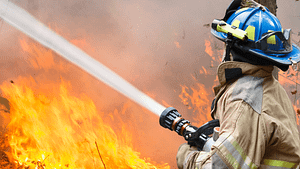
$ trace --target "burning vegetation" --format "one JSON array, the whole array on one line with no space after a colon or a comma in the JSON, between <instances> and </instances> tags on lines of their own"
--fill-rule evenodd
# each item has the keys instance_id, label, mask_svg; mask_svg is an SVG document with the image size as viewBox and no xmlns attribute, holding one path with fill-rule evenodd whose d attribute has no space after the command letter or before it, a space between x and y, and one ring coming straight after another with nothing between
<instances>
[{"instance_id":1,"label":"burning vegetation","mask_svg":"<svg viewBox=\"0 0 300 169\"><path fill-rule=\"evenodd\" d=\"M4 95L10 102L11 107L10 114L10 122L7 126L7 131L1 141L2 155L1 163L3 167L28 168L128 168L170 168L167 164L159 165L145 159L141 159L138 152L134 151L131 141L132 136L124 126L121 133L116 134L112 128L101 119L101 112L97 111L95 106L92 100L84 95L78 98L73 96L69 93L70 84L63 81L58 86L53 86L52 90L57 91L51 95L40 92L32 77L28 79L19 80L19 84L14 84L6 83L0 86Z\"/></svg>"},{"instance_id":2,"label":"burning vegetation","mask_svg":"<svg viewBox=\"0 0 300 169\"><path fill-rule=\"evenodd\" d=\"M107 169L116 168L170 169L169 165L165 163L159 164L148 158L142 158L139 152L134 149L132 138L132 131L124 124L120 124L121 131L116 131L110 126L112 125L103 118L107 112L97 110L93 100L84 94L78 96L72 95L72 88L71 83L66 81L61 77L59 82L53 82L45 88L38 83L34 77L31 76L27 77L20 77L14 82L5 82L0 87L3 97L9 100L10 109L3 107L1 114L2 124L0 155L0 168L22 168L31 169L54 168L58 169L69 168L103 168ZM24 51L35 56L28 63L32 65L35 69L49 69L54 66L53 62L53 57L50 51L38 45L28 43L24 40L21 40L21 44ZM45 56L49 59L49 62L41 62Z\"/></svg>"},{"instance_id":3,"label":"burning vegetation","mask_svg":"<svg viewBox=\"0 0 300 169\"><path fill-rule=\"evenodd\" d=\"M1 141L2 155L2 167L29 168L150 168L170 168L167 164L160 165L145 159L141 159L139 153L134 150L131 141L132 135L124 126L121 133L116 134L112 128L102 120L101 116L102 112L97 111L93 101L85 95L78 97L72 96L69 92L70 84L63 81L52 89L56 93L50 94L39 91L37 84L35 84L34 79L31 77L27 79L18 80L19 84L6 83L0 86L4 95L10 102L11 107L10 114L10 122L7 126L7 130Z\"/></svg>"}]
</instances>

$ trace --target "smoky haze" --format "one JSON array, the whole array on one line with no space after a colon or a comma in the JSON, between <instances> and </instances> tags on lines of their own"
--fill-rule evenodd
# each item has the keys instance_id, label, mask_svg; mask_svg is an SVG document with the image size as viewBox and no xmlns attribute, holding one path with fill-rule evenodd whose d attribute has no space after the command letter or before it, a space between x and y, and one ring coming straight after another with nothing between
<instances>
[{"instance_id":1,"label":"smoky haze","mask_svg":"<svg viewBox=\"0 0 300 169\"><path fill-rule=\"evenodd\" d=\"M231 0L208 1L152 0L125 0L121 1L115 0L108 1L104 0L50 0L13 0L14 3L27 10L39 20L53 29L68 40L85 40L87 44L80 46L90 55L160 103L164 101L177 109L186 118L193 122L195 113L184 105L178 96L181 91L181 84L192 88L197 82L205 85L212 98L212 88L215 78L216 64L212 65L212 59L205 51L205 40L210 40L214 54L214 58L218 56L223 44L210 35L210 27L206 26L216 18L222 18L227 7ZM0 82L13 80L17 82L19 76L32 76L42 81L58 81L62 77L72 84L74 93L84 93L92 98L99 109L112 112L116 109L121 109L124 103L134 104L120 94L99 82L74 65L70 65L59 56L55 57L55 63L64 63L68 69L64 70L59 69L51 70L35 70L28 62L29 56L21 50L20 38L32 42L29 38L11 26L1 20L0 27L1 73ZM133 107L127 109L125 114L114 114L120 116L112 121L114 130L121 130L118 124L121 120L127 124L133 123L137 126L131 129L134 131L134 148L141 153L141 157L149 157L158 163L163 162L169 163L172 168L176 168L175 158L178 146L185 141L174 133L159 126L158 117L139 107ZM300 2L278 0L278 16L284 28L292 28L296 36L300 31ZM206 75L198 73L202 66L211 74Z\"/></svg>"}]
</instances>

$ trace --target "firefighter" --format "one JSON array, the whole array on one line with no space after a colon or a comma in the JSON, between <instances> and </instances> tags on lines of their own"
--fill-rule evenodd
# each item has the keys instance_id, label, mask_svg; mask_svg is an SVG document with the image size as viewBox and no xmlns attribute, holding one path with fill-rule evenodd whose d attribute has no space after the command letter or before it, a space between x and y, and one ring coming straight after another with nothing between
<instances>
[{"instance_id":1,"label":"firefighter","mask_svg":"<svg viewBox=\"0 0 300 169\"><path fill-rule=\"evenodd\" d=\"M211 114L214 119L219 119L220 123L220 136L212 146L210 152L198 151L196 147L191 146L187 144L183 144L179 147L177 155L177 164L179 169L221 168L226 168L235 169L239 168L246 169L284 169L297 168L300 162L300 138L293 106L286 92L276 79L272 75L274 65L283 71L287 71L290 65L300 62L300 48L294 44L291 43L290 30L283 30L279 21L267 8L253 2L249 1L234 0L229 6L223 19L228 24L247 32L247 41L238 40L229 33L219 32L214 29L211 31L214 36L226 43L226 51L222 63L219 65L217 73L220 85L214 88L216 97L213 102Z\"/></svg>"}]
</instances>

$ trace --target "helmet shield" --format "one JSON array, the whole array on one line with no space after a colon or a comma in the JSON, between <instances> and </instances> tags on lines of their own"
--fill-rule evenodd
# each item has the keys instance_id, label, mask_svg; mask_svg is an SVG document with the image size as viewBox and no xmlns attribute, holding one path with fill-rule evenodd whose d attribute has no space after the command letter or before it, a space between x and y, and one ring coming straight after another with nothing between
<instances>
[{"instance_id":1,"label":"helmet shield","mask_svg":"<svg viewBox=\"0 0 300 169\"><path fill-rule=\"evenodd\" d=\"M283 31L285 32L275 31L277 32L270 32L263 34L262 38L257 41L253 43L249 42L250 43L252 48L256 48L261 50L267 53L278 54L287 54L291 52L293 50L291 42L291 29L287 29ZM268 43L268 39L272 37L272 36L276 36L276 39L278 38L279 40L280 41L276 40L276 41L277 45L275 45ZM278 50L278 48L280 49L282 50Z\"/></svg>"}]
</instances>

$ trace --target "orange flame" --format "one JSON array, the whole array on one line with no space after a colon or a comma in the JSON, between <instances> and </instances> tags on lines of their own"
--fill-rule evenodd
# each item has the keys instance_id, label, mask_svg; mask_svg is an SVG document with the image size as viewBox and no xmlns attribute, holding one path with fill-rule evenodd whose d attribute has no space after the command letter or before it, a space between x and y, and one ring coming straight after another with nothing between
<instances>
[{"instance_id":1,"label":"orange flame","mask_svg":"<svg viewBox=\"0 0 300 169\"><path fill-rule=\"evenodd\" d=\"M206 49L205 47L205 52L210 56L212 57L213 55L212 47L211 46L211 42L209 40L205 40L205 45ZM214 57L211 59L215 60L215 57Z\"/></svg>"},{"instance_id":2,"label":"orange flame","mask_svg":"<svg viewBox=\"0 0 300 169\"><path fill-rule=\"evenodd\" d=\"M123 168L168 169L171 167L167 164L158 164L150 159L144 159L140 157L140 153L134 150L132 133L124 123L113 124L120 126L122 132L117 132L103 119L105 115L109 117L112 113L106 113L96 110L95 104L89 97L84 94L77 96L71 94L71 84L62 79L60 83L48 81L44 84L37 83L33 77L27 78L19 78L13 83L3 83L0 88L4 97L8 99L11 105L10 116L10 121L7 126L8 130L5 135L10 148L8 153L10 164L17 168L33 168L37 169L52 168L60 169L67 168ZM68 66L64 64L57 64L53 52L36 44L29 44L24 40L20 40L22 49L29 54L28 63L38 70L47 70L60 68L63 72L68 72ZM72 41L81 45L86 45L84 41ZM129 104L125 104L123 109L119 112L124 113ZM117 108L113 114L119 115ZM1 148L3 143L1 141Z\"/></svg>"},{"instance_id":3,"label":"orange flame","mask_svg":"<svg viewBox=\"0 0 300 169\"><path fill-rule=\"evenodd\" d=\"M285 88L289 95L293 104L293 105L296 115L297 124L299 127L300 123L300 117L299 119L300 113L300 108L298 97L299 99L299 93L300 93L298 88L299 82L298 71L293 70L295 69L290 68L287 72L279 71L278 75L279 75L278 80L283 87Z\"/></svg>"},{"instance_id":4,"label":"orange flame","mask_svg":"<svg viewBox=\"0 0 300 169\"><path fill-rule=\"evenodd\" d=\"M205 123L210 120L211 120L210 113L210 103L211 99L209 99L209 95L203 84L197 83L197 88L192 88L194 87L188 88L187 86L183 85L181 85L182 89L181 94L178 96L182 99L182 103L188 107L188 109L193 109L193 112L198 114L196 116L194 119L195 120L197 124L194 124L198 126L199 126Z\"/></svg>"},{"instance_id":5,"label":"orange flame","mask_svg":"<svg viewBox=\"0 0 300 169\"><path fill-rule=\"evenodd\" d=\"M203 74L207 75L208 74L206 69L205 69L203 65L202 68L204 70L199 69L201 70L199 70L200 74Z\"/></svg>"},{"instance_id":6,"label":"orange flame","mask_svg":"<svg viewBox=\"0 0 300 169\"><path fill-rule=\"evenodd\" d=\"M224 49L217 46L217 44L212 50L211 44L211 40L205 40L205 52L210 56L212 60L211 59L211 63L210 67L214 67L214 64L219 65L222 61L224 50Z\"/></svg>"},{"instance_id":7,"label":"orange flame","mask_svg":"<svg viewBox=\"0 0 300 169\"><path fill-rule=\"evenodd\" d=\"M180 42L174 41L174 43L179 50L181 47L182 46L178 43Z\"/></svg>"},{"instance_id":8,"label":"orange flame","mask_svg":"<svg viewBox=\"0 0 300 169\"><path fill-rule=\"evenodd\" d=\"M132 137L124 125L122 128L122 133L115 133L110 126L105 123L102 119L103 112L99 113L91 99L84 95L79 98L71 95L68 91L70 84L63 81L59 86L53 86L53 91L57 90L58 92L51 95L41 92L37 92L37 85L32 77L30 79L20 80L19 84L11 84L5 83L0 87L3 92L5 97L10 101L11 107L10 117L11 121L8 125L9 130L7 134L11 150L11 156L15 159L19 166L34 168L104 168L104 164L108 168L169 168L168 164L156 165L139 157L139 153L133 150L131 142ZM30 86L32 86L36 89L33 91ZM96 141L99 149L95 145ZM28 80L30 84L26 84ZM103 158L103 162L99 156Z\"/></svg>"},{"instance_id":9,"label":"orange flame","mask_svg":"<svg viewBox=\"0 0 300 169\"><path fill-rule=\"evenodd\" d=\"M213 90L207 90L203 84L197 83L196 82L197 87L195 88L192 87L190 88L184 85L181 85L182 90L180 95L179 96L181 99L183 104L187 106L189 110L190 109L193 109L193 113L197 113L196 117L194 119L196 122L198 126L199 126L211 120L210 110L211 106L211 102L213 98L211 97ZM209 40L205 40L205 51L210 57L211 55L211 66L212 68L214 63L220 64L222 56L221 53L223 53L223 49L217 50L218 58L217 60L214 56L213 57L214 53L212 50L211 43ZM200 74L209 75L211 74L209 72L203 65L199 71ZM216 74L216 79L214 80L214 84L215 86L219 84L218 77ZM197 82L197 78L192 75L192 78Z\"/></svg>"},{"instance_id":10,"label":"orange flame","mask_svg":"<svg viewBox=\"0 0 300 169\"><path fill-rule=\"evenodd\" d=\"M43 70L46 72L47 72L55 67L58 70L62 72L66 72L69 70L69 66L60 61L61 62L57 62L54 58L55 55L53 51L46 48L41 47L41 45L39 44L32 43L28 43L25 39L21 39L20 41L21 49L29 55L26 55L28 64L34 68L36 70Z\"/></svg>"},{"instance_id":11,"label":"orange flame","mask_svg":"<svg viewBox=\"0 0 300 169\"><path fill-rule=\"evenodd\" d=\"M19 41L24 52L30 53L30 56L28 60L29 64L36 69L42 69L47 71L52 68L55 64L52 51L45 48L39 48L39 45L34 44L30 45L26 42L27 41L23 39Z\"/></svg>"},{"instance_id":12,"label":"orange flame","mask_svg":"<svg viewBox=\"0 0 300 169\"><path fill-rule=\"evenodd\" d=\"M291 99L296 115L298 127L300 124L300 106L298 98L299 98L299 79L300 81L299 74L299 70L295 70L291 68L289 70L285 72L281 71L279 71L278 76L278 80L280 83L286 90Z\"/></svg>"}]
</instances>

